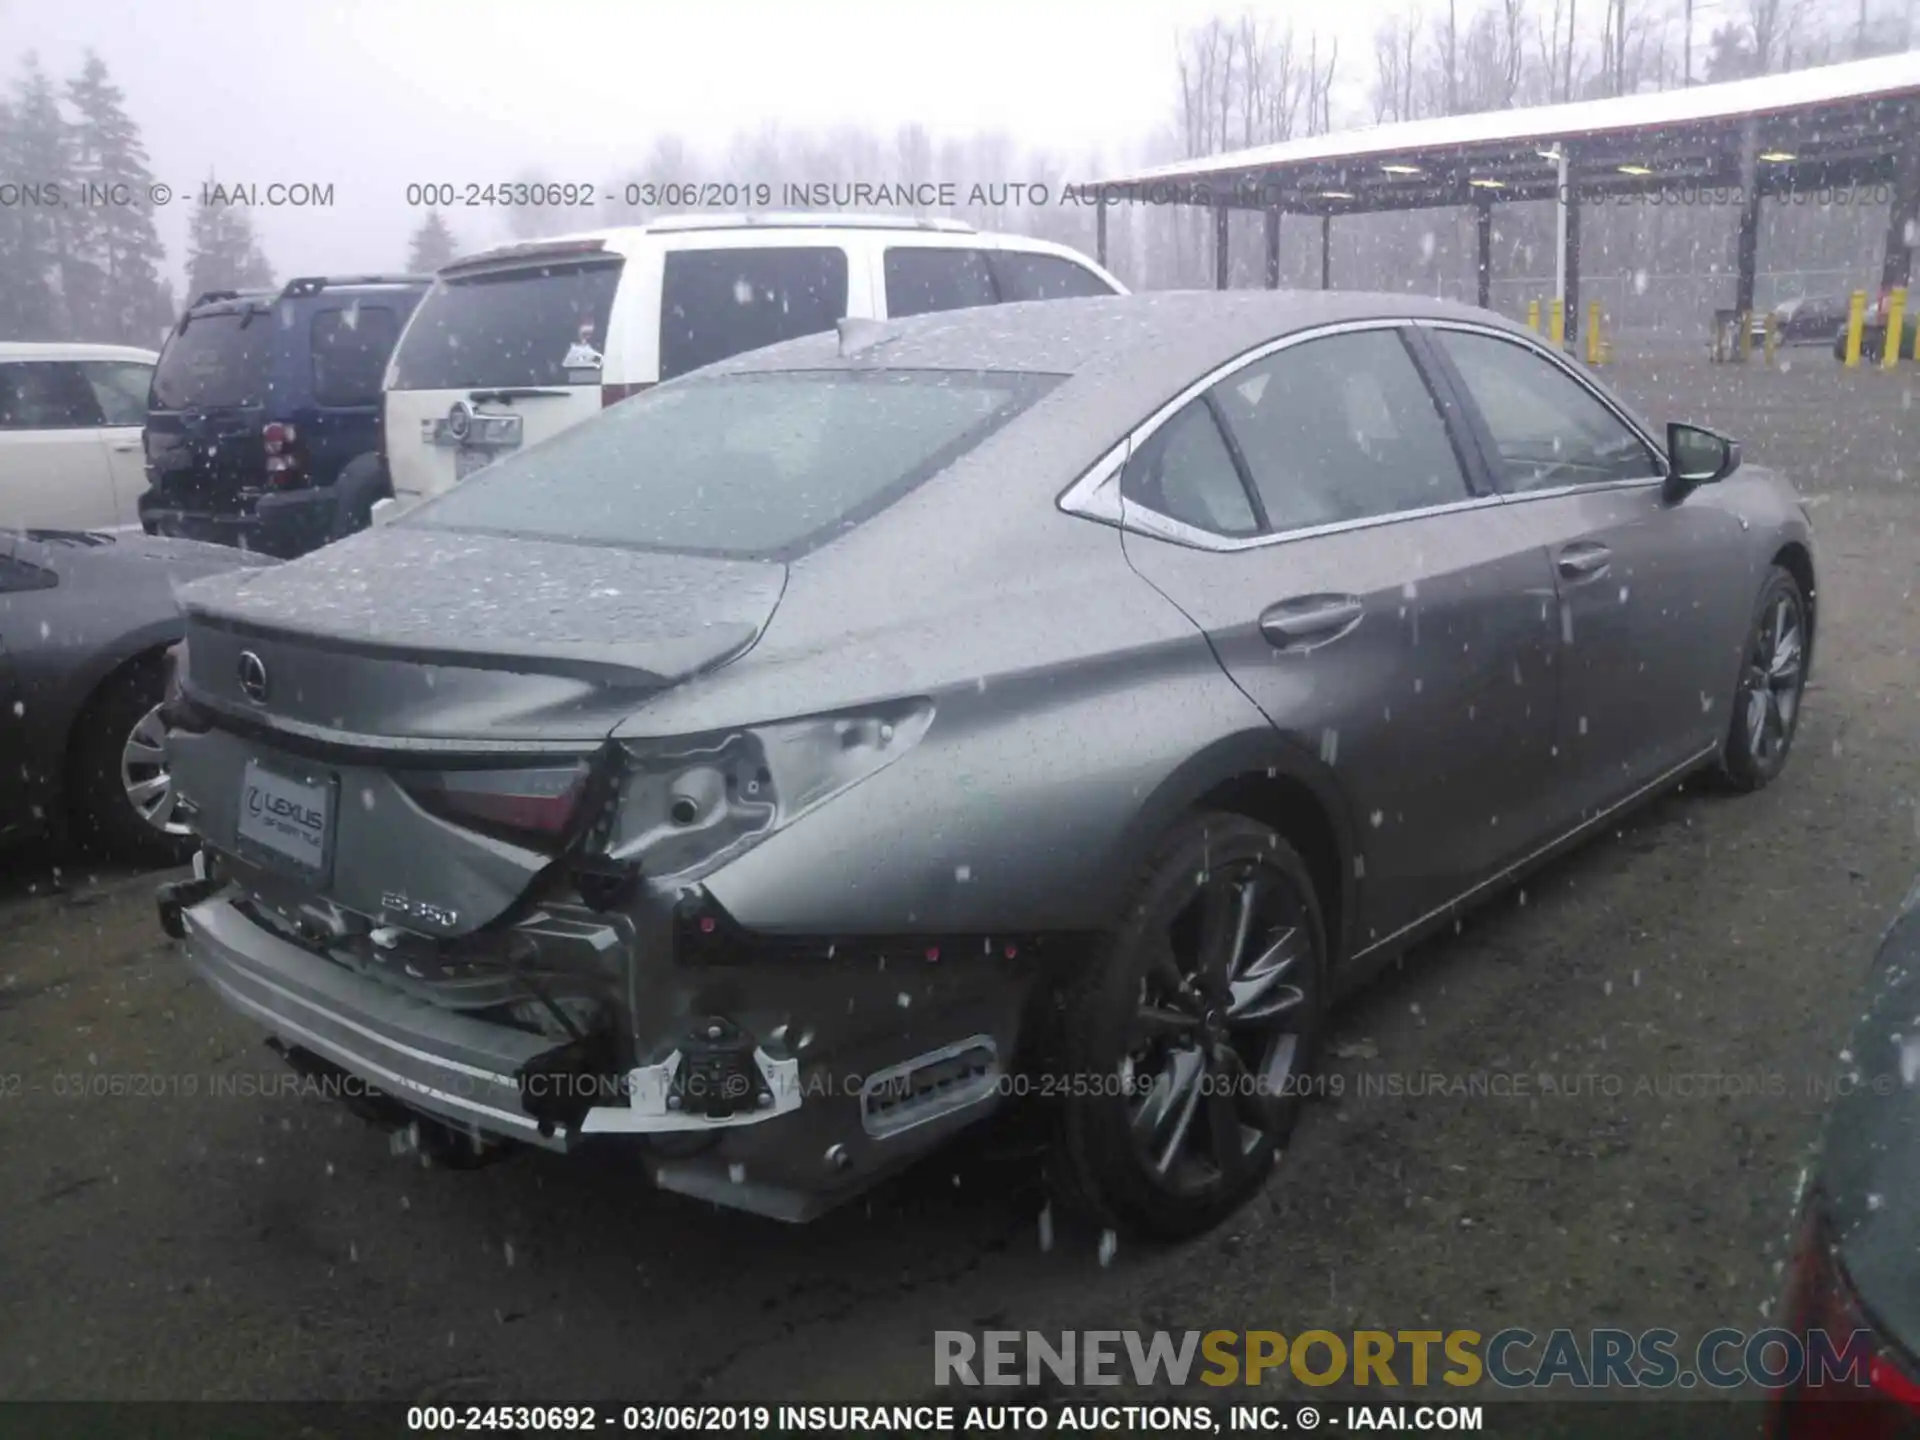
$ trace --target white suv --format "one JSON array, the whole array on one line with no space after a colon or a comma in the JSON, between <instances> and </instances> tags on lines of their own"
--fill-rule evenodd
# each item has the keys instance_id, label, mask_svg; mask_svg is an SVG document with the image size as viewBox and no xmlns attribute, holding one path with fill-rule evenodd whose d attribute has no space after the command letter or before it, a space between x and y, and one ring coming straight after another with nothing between
<instances>
[{"instance_id":1,"label":"white suv","mask_svg":"<svg viewBox=\"0 0 1920 1440\"><path fill-rule=\"evenodd\" d=\"M0 342L0 527L47 529L96 529L139 524L138 499L147 486L142 437L156 352L112 345Z\"/></svg>"},{"instance_id":2,"label":"white suv","mask_svg":"<svg viewBox=\"0 0 1920 1440\"><path fill-rule=\"evenodd\" d=\"M832 328L841 318L886 318L1015 301L1126 293L1116 278L1068 247L1030 238L982 232L960 222L909 217L771 214L740 217L687 216L503 247L445 266L403 332L386 373L383 441L398 509L443 490L505 452L543 439L648 386L741 352Z\"/></svg>"}]
</instances>

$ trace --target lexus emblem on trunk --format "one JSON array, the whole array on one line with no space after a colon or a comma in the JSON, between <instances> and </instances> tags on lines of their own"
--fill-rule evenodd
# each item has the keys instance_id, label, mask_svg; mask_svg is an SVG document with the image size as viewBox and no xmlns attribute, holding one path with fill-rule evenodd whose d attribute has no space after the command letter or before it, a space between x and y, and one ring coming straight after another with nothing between
<instances>
[{"instance_id":1,"label":"lexus emblem on trunk","mask_svg":"<svg viewBox=\"0 0 1920 1440\"><path fill-rule=\"evenodd\" d=\"M239 658L237 669L239 683L246 696L257 703L265 703L269 689L267 670L261 658L253 651L244 651Z\"/></svg>"},{"instance_id":2,"label":"lexus emblem on trunk","mask_svg":"<svg viewBox=\"0 0 1920 1440\"><path fill-rule=\"evenodd\" d=\"M468 439L471 432L474 413L470 405L465 401L457 401L451 408L447 416L446 425L448 435L458 443L463 443Z\"/></svg>"}]
</instances>

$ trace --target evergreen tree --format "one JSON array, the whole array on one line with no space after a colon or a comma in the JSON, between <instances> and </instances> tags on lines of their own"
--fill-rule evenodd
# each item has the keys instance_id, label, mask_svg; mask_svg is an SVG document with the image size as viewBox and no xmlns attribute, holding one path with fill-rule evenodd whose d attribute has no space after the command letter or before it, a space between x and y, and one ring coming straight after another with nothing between
<instances>
[{"instance_id":1,"label":"evergreen tree","mask_svg":"<svg viewBox=\"0 0 1920 1440\"><path fill-rule=\"evenodd\" d=\"M454 259L457 251L456 239L438 209L431 211L411 238L406 268L410 274L431 274Z\"/></svg>"},{"instance_id":2,"label":"evergreen tree","mask_svg":"<svg viewBox=\"0 0 1920 1440\"><path fill-rule=\"evenodd\" d=\"M71 271L76 283L67 286L73 330L77 338L147 345L172 319L170 299L162 294L159 273L165 254L156 230L150 188L154 182L138 127L125 112L123 92L110 81L106 67L96 54L88 52L80 76L68 86L68 99L78 119L72 130L73 175L76 183L92 187L93 204L82 212L89 222L72 233Z\"/></svg>"},{"instance_id":3,"label":"evergreen tree","mask_svg":"<svg viewBox=\"0 0 1920 1440\"><path fill-rule=\"evenodd\" d=\"M188 246L188 304L210 289L265 289L273 284L272 269L258 243L246 208L203 199L196 207L190 223Z\"/></svg>"},{"instance_id":4,"label":"evergreen tree","mask_svg":"<svg viewBox=\"0 0 1920 1440\"><path fill-rule=\"evenodd\" d=\"M70 207L76 202L71 183L66 128L54 86L33 55L29 55L15 84L4 130L0 130L0 176L21 187L20 202L10 208L9 223L0 228L0 337L21 340L53 340L66 338L66 318L61 289Z\"/></svg>"}]
</instances>

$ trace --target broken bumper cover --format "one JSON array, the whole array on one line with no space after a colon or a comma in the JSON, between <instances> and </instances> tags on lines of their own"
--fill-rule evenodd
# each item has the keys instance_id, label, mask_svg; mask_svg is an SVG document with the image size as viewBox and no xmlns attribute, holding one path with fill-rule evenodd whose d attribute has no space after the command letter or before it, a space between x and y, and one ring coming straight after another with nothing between
<instances>
[{"instance_id":1,"label":"broken bumper cover","mask_svg":"<svg viewBox=\"0 0 1920 1440\"><path fill-rule=\"evenodd\" d=\"M614 1075L570 1064L568 1042L422 1000L325 958L255 922L229 893L191 899L175 911L190 963L231 1006L285 1045L310 1053L374 1092L481 1141L507 1140L564 1152L594 1140L639 1142L659 1187L789 1221L808 1220L920 1156L997 1104L1027 990L1001 967L983 965L962 984L959 966L948 965L909 1024L898 1006L899 974L796 973L788 956L753 983L753 967L728 967L718 980L695 967L647 966L644 1011L678 1018L639 1052L652 1058ZM776 991L799 1055L788 1054L747 994ZM877 1025L876 985L884 986L889 1023ZM727 1017L723 994L739 998L741 1023Z\"/></svg>"}]
</instances>

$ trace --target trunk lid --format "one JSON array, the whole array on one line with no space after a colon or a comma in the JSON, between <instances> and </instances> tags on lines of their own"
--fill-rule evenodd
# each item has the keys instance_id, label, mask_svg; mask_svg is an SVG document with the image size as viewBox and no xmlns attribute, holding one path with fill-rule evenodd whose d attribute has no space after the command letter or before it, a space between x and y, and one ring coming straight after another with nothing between
<instances>
[{"instance_id":1,"label":"trunk lid","mask_svg":"<svg viewBox=\"0 0 1920 1440\"><path fill-rule=\"evenodd\" d=\"M786 566L400 527L372 530L277 568L209 578L180 591L188 619L184 692L210 714L170 734L174 782L193 809L195 831L232 859L256 900L301 923L344 935L385 923L444 938L467 934L500 916L526 892L588 811L593 764L612 729L655 693L732 658L753 643L779 604Z\"/></svg>"},{"instance_id":2,"label":"trunk lid","mask_svg":"<svg viewBox=\"0 0 1920 1440\"><path fill-rule=\"evenodd\" d=\"M189 622L189 684L196 697L236 716L321 740L430 751L483 748L491 742L597 741L647 696L724 662L750 646L772 616L785 583L785 565L407 527L371 529L283 566L210 578L181 591ZM268 672L264 690L244 688L239 663L250 652Z\"/></svg>"}]
</instances>

